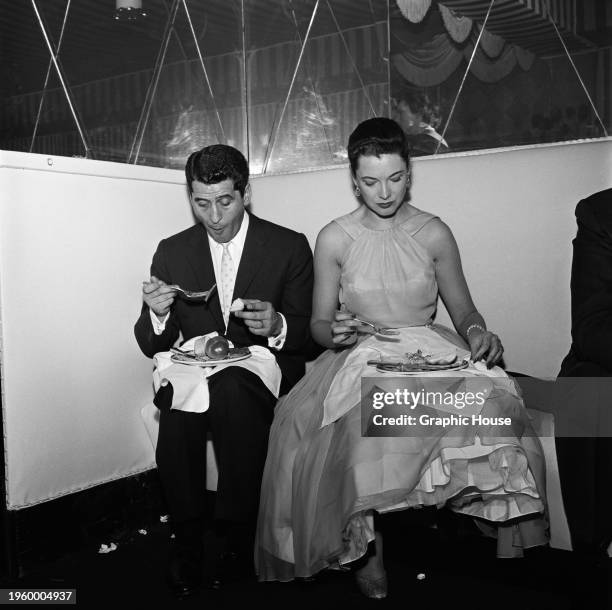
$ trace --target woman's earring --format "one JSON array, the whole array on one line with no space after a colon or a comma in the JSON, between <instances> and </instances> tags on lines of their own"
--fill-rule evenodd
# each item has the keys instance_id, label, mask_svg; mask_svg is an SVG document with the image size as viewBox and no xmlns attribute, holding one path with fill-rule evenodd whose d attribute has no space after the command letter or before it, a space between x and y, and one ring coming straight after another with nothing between
<instances>
[{"instance_id":1,"label":"woman's earring","mask_svg":"<svg viewBox=\"0 0 612 610\"><path fill-rule=\"evenodd\" d=\"M360 197L361 193L359 186L355 185L354 189L354 193L356 197Z\"/></svg>"}]
</instances>

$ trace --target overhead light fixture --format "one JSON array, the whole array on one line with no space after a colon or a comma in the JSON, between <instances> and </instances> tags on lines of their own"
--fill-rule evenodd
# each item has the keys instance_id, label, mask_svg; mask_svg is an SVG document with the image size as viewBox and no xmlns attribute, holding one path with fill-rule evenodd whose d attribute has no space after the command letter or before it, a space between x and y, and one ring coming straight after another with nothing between
<instances>
[{"instance_id":1,"label":"overhead light fixture","mask_svg":"<svg viewBox=\"0 0 612 610\"><path fill-rule=\"evenodd\" d=\"M142 7L142 0L116 0L116 6L114 18L121 21L135 21L143 18L147 16L146 12Z\"/></svg>"}]
</instances>

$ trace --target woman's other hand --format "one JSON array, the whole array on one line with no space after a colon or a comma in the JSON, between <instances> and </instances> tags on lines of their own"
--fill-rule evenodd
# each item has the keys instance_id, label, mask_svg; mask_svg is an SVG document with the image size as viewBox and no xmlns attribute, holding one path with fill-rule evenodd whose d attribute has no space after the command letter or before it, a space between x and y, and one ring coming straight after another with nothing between
<instances>
[{"instance_id":1,"label":"woman's other hand","mask_svg":"<svg viewBox=\"0 0 612 610\"><path fill-rule=\"evenodd\" d=\"M343 309L337 310L334 315L334 319L331 323L332 340L334 344L340 347L352 345L357 341L357 332L356 327L360 324L353 320L354 314Z\"/></svg>"},{"instance_id":2,"label":"woman's other hand","mask_svg":"<svg viewBox=\"0 0 612 610\"><path fill-rule=\"evenodd\" d=\"M469 334L469 341L472 361L476 362L484 359L488 369L500 362L504 349L502 343L497 335L489 331L483 330L479 328L475 328Z\"/></svg>"}]
</instances>

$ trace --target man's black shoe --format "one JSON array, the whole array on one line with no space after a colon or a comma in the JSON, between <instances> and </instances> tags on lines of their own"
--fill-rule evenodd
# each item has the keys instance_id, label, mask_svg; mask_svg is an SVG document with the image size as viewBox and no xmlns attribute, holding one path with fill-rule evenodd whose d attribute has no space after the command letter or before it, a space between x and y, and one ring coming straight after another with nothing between
<instances>
[{"instance_id":1,"label":"man's black shoe","mask_svg":"<svg viewBox=\"0 0 612 610\"><path fill-rule=\"evenodd\" d=\"M204 550L203 541L203 525L200 517L174 523L174 529L175 539L172 545L167 577L171 591L177 598L181 599L192 595L202 586Z\"/></svg>"},{"instance_id":2,"label":"man's black shoe","mask_svg":"<svg viewBox=\"0 0 612 610\"><path fill-rule=\"evenodd\" d=\"M178 599L182 599L190 596L197 592L202 586L203 568L202 562L194 559L187 559L178 555L172 557L169 564L167 577L169 586L173 595Z\"/></svg>"}]
</instances>

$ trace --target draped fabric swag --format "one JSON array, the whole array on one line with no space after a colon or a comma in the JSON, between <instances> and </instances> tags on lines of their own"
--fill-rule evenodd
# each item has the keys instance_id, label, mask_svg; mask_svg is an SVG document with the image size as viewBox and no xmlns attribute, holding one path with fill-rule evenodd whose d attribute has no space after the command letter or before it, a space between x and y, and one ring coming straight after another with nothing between
<instances>
[{"instance_id":1,"label":"draped fabric swag","mask_svg":"<svg viewBox=\"0 0 612 610\"><path fill-rule=\"evenodd\" d=\"M437 5L446 32L434 35L427 44L419 43L418 47L410 44L410 32L403 40L400 34L396 33L397 38L401 41L403 48L401 52L394 53L392 59L393 65L404 78L413 85L421 87L430 87L438 85L448 79L464 60L469 60L482 26L473 19L459 11L466 10L466 2L447 2ZM496 82L506 77L517 65L523 70L529 70L535 58L534 54L527 49L509 43L501 36L486 28L482 33L481 39L471 67L472 74L481 81L489 83ZM421 22L430 7L431 3L418 0L396 0L404 17L413 23ZM470 14L477 18L482 18L482 9L491 2L472 2L471 5L478 5L479 11L472 10ZM497 0L502 3L508 4L508 0Z\"/></svg>"}]
</instances>

